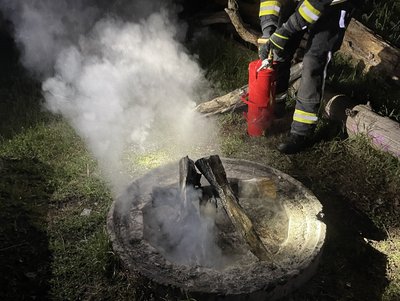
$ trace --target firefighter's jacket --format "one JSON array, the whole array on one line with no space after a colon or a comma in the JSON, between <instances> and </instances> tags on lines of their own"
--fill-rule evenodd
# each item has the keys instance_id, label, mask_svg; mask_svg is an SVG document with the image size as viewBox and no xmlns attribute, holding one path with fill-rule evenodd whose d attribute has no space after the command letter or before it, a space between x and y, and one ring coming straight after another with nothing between
<instances>
[{"instance_id":1,"label":"firefighter's jacket","mask_svg":"<svg viewBox=\"0 0 400 301\"><path fill-rule=\"evenodd\" d=\"M277 81L276 88L276 94L285 94L288 88L290 72L290 63L306 29L309 29L309 35L303 59L303 66L301 80L296 96L296 106L292 123L291 132L300 135L308 135L315 127L318 120L318 111L324 88L327 66L334 52L340 48L347 25L350 21L352 12L358 0L307 0L297 1L291 0L269 1L261 0L260 9L260 19L264 37L269 38L276 28L283 26L291 35L287 42L285 53L274 52L274 59L277 63L276 74Z\"/></svg>"},{"instance_id":2,"label":"firefighter's jacket","mask_svg":"<svg viewBox=\"0 0 400 301\"><path fill-rule=\"evenodd\" d=\"M291 32L297 32L302 30L317 21L324 12L327 7L345 2L348 0L306 0L302 1L286 0L265 1L261 0L259 13L263 34L269 36L269 32L268 28L273 27L278 27L280 14L282 5L288 2L300 2L296 9L295 13L287 20L286 25Z\"/></svg>"}]
</instances>

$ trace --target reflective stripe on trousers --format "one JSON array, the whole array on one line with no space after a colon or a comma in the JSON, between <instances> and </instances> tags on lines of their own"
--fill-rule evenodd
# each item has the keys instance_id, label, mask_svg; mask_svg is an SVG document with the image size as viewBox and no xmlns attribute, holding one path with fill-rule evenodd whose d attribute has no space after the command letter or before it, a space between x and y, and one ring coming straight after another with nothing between
<instances>
[{"instance_id":1,"label":"reflective stripe on trousers","mask_svg":"<svg viewBox=\"0 0 400 301\"><path fill-rule=\"evenodd\" d=\"M318 119L318 113L324 89L327 67L333 53L340 48L344 36L345 28L350 20L350 16L345 6L349 5L345 3L340 5L331 6L310 29L308 43L303 60L303 70L299 89L297 93L296 108L292 123L291 132L300 135L309 135L314 129ZM344 22L346 26L342 26Z\"/></svg>"}]
</instances>

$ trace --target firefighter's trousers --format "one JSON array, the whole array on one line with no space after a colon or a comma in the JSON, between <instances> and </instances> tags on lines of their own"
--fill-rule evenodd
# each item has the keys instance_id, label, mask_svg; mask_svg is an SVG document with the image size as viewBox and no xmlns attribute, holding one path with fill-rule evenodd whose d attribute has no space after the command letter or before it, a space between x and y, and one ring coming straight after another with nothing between
<instances>
[{"instance_id":1,"label":"firefighter's trousers","mask_svg":"<svg viewBox=\"0 0 400 301\"><path fill-rule=\"evenodd\" d=\"M296 105L291 128L291 132L300 135L308 135L312 133L318 120L318 112L323 94L327 67L333 53L339 49L342 42L346 28L351 18L353 6L347 2L329 7L324 13L308 30L309 36L303 60L303 69L299 87L296 97ZM289 50L280 56L275 55L275 59L278 63L277 68L277 86L276 91L278 95L288 89L288 83L290 75L290 64L294 54L299 45L306 30L298 33L290 39L286 47ZM283 15L289 16L291 12L287 12ZM281 24L287 20L280 20Z\"/></svg>"}]
</instances>

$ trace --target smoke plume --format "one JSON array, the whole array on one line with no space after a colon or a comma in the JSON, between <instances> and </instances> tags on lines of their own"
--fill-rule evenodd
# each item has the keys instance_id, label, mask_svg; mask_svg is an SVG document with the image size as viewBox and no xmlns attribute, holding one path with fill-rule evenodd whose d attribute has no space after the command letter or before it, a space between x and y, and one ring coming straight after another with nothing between
<instances>
[{"instance_id":1,"label":"smoke plume","mask_svg":"<svg viewBox=\"0 0 400 301\"><path fill-rule=\"evenodd\" d=\"M177 189L167 188L153 188L153 194L152 207L145 209L144 217L147 221L144 232L144 236L148 238L152 245L156 247L168 260L181 264L192 264L209 267L223 268L228 261L228 257L224 256L221 250L215 242L214 231L216 231L215 222L216 208L214 203L210 202L200 210L198 200L202 194L201 190L197 190L192 186L188 186L186 191L187 197L187 203L181 199L180 193Z\"/></svg>"},{"instance_id":2,"label":"smoke plume","mask_svg":"<svg viewBox=\"0 0 400 301\"><path fill-rule=\"evenodd\" d=\"M213 127L209 120L205 120L193 112L195 102L207 86L202 71L180 42L186 26L180 24L176 16L179 8L170 1L141 1L48 0L24 1L20 0L0 0L0 4L4 15L12 20L15 26L15 39L21 47L23 65L44 81L42 86L47 108L52 112L62 114L85 141L117 193L129 180L124 173L124 159L131 153L141 154L162 148L173 150L173 155L168 154L168 159L177 158L191 153L193 149L205 149L213 140Z\"/></svg>"},{"instance_id":3,"label":"smoke plume","mask_svg":"<svg viewBox=\"0 0 400 301\"><path fill-rule=\"evenodd\" d=\"M48 110L63 115L87 144L88 148L97 159L102 170L117 195L125 189L131 179L127 174L127 158L163 150L165 159L172 160L188 155L195 157L206 154L215 142L213 125L193 111L195 102L208 86L202 71L180 42L186 26L179 24L177 17L178 8L168 1L148 0L99 1L91 0L0 0L0 6L5 17L11 19L15 27L15 39L21 50L21 61L25 67L43 81L42 88ZM179 225L188 236L176 235L176 222L163 212L154 220L165 225L165 232L180 239L170 257L182 263L181 254L194 258L196 263L208 253L200 252L199 244L212 251L217 248L213 241L213 222L199 216L198 210L176 212L181 216L196 218L180 219ZM167 245L174 242L170 240Z\"/></svg>"}]
</instances>

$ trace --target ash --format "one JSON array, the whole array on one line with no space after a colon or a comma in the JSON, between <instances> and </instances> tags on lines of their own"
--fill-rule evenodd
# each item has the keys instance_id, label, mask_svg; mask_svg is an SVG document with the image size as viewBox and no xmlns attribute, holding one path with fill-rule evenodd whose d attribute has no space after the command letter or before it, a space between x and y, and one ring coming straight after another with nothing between
<instances>
[{"instance_id":1,"label":"ash","mask_svg":"<svg viewBox=\"0 0 400 301\"><path fill-rule=\"evenodd\" d=\"M144 235L149 242L154 247L168 260L176 264L189 265L196 265L205 267L222 268L228 260L222 254L221 248L216 244L216 231L215 220L217 212L216 200L200 201L204 198L202 189L196 189L192 186L188 186L185 200L182 199L180 191L177 187L162 188L160 187L154 188L152 194L152 202L143 209L144 217Z\"/></svg>"}]
</instances>

